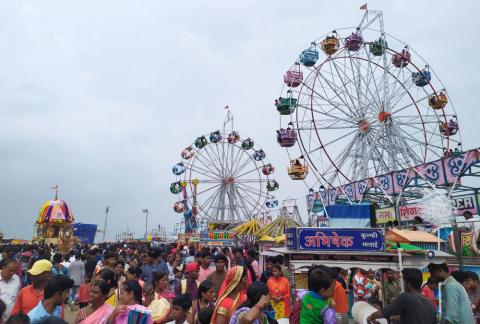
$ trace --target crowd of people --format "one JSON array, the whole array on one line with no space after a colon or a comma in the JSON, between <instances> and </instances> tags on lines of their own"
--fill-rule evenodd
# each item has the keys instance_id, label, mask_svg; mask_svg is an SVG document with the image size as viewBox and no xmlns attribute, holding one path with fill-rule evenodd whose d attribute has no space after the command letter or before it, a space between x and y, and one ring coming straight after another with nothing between
<instances>
[{"instance_id":1,"label":"crowd of people","mask_svg":"<svg viewBox=\"0 0 480 324\"><path fill-rule=\"evenodd\" d=\"M74 247L70 252L62 254L53 246L40 245L4 248L0 265L0 323L65 323L65 312L71 313L70 322L85 324L110 323L228 324L271 323L287 319L291 324L327 324L338 323L351 317L352 305L358 302L366 302L378 310L368 317L369 324L382 317L394 323L437 323L438 319L447 323L473 323L480 318L480 288L478 276L473 272L450 272L447 265L430 264L431 277L424 284L421 270L404 268L400 274L391 270L379 272L357 269L345 270L318 265L310 267L307 274L308 291L298 296L291 296L290 275L281 255L267 258L262 273L259 266L257 250L253 249L173 247L169 245L129 244L124 243ZM404 292L400 292L402 280Z\"/></svg>"}]
</instances>

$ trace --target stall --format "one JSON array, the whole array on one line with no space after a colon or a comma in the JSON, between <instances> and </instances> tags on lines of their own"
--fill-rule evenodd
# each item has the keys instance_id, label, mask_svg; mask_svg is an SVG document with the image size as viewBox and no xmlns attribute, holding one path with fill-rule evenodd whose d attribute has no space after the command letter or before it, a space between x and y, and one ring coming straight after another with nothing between
<instances>
[{"instance_id":1,"label":"stall","mask_svg":"<svg viewBox=\"0 0 480 324\"><path fill-rule=\"evenodd\" d=\"M273 247L269 249L273 253L283 254L289 269L292 295L294 299L298 289L307 289L307 272L311 265L322 265L344 269L361 268L367 270L391 269L399 272L404 267L423 269L430 263L442 263L454 260L454 256L441 251L427 251L434 253L414 254L407 253L400 249L394 252L385 251L385 237L382 229L321 228L299 227L286 229L286 246L278 248Z\"/></svg>"},{"instance_id":2,"label":"stall","mask_svg":"<svg viewBox=\"0 0 480 324\"><path fill-rule=\"evenodd\" d=\"M215 247L213 246L222 247L230 247L236 245L237 237L236 239L236 234L234 231L226 230L204 230L200 232L200 245L204 246Z\"/></svg>"}]
</instances>

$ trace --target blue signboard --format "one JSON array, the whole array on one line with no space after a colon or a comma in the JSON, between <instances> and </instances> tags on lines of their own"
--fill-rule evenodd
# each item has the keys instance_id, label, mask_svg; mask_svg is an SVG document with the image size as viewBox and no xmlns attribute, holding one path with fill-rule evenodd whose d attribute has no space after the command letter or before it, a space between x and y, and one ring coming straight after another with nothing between
<instances>
[{"instance_id":1,"label":"blue signboard","mask_svg":"<svg viewBox=\"0 0 480 324\"><path fill-rule=\"evenodd\" d=\"M300 250L325 251L384 251L384 236L381 229L354 229L332 228L297 228L297 233L298 247Z\"/></svg>"},{"instance_id":2,"label":"blue signboard","mask_svg":"<svg viewBox=\"0 0 480 324\"><path fill-rule=\"evenodd\" d=\"M97 231L97 225L95 224L90 224L76 223L73 225L74 229L74 236L80 239L82 243L93 244L95 240L95 236Z\"/></svg>"},{"instance_id":3,"label":"blue signboard","mask_svg":"<svg viewBox=\"0 0 480 324\"><path fill-rule=\"evenodd\" d=\"M286 228L285 230L286 240L286 244L287 248L292 249L297 249L297 228Z\"/></svg>"}]
</instances>

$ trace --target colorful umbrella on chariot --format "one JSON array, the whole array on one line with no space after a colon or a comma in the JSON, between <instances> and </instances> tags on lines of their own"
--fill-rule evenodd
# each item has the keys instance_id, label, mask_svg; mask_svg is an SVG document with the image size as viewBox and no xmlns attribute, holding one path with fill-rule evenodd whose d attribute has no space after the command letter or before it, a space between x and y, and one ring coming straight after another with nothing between
<instances>
[{"instance_id":1,"label":"colorful umbrella on chariot","mask_svg":"<svg viewBox=\"0 0 480 324\"><path fill-rule=\"evenodd\" d=\"M38 219L37 220L37 224L73 224L74 220L73 214L66 203L62 200L58 199L49 200L43 204L40 210Z\"/></svg>"}]
</instances>

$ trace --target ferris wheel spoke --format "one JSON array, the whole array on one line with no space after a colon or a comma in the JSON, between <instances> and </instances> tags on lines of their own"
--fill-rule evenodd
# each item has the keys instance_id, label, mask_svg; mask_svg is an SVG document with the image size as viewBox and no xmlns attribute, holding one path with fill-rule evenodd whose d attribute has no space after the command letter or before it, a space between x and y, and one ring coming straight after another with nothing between
<instances>
[{"instance_id":1,"label":"ferris wheel spoke","mask_svg":"<svg viewBox=\"0 0 480 324\"><path fill-rule=\"evenodd\" d=\"M202 191L197 192L196 196L198 197L199 196L204 193L206 193L221 186L223 184L221 183L218 184L210 187L210 188L202 190ZM204 181L203 183L205 183Z\"/></svg>"},{"instance_id":2,"label":"ferris wheel spoke","mask_svg":"<svg viewBox=\"0 0 480 324\"><path fill-rule=\"evenodd\" d=\"M267 179L259 178L261 179L248 178L246 179L236 179L235 182L242 183L264 183L269 181Z\"/></svg>"},{"instance_id":3,"label":"ferris wheel spoke","mask_svg":"<svg viewBox=\"0 0 480 324\"><path fill-rule=\"evenodd\" d=\"M202 203L200 208L204 211L206 217L210 218L214 218L211 216L211 212L214 205L213 204L215 203L219 196L220 195L221 187L220 187Z\"/></svg>"},{"instance_id":4,"label":"ferris wheel spoke","mask_svg":"<svg viewBox=\"0 0 480 324\"><path fill-rule=\"evenodd\" d=\"M415 106L419 103L420 103L425 100L430 96L428 95L427 95L423 97L415 100L408 104L401 107L394 111L392 111L392 116L406 109L415 105ZM406 91L403 95L409 92ZM392 106L392 108L394 107L396 106Z\"/></svg>"},{"instance_id":5,"label":"ferris wheel spoke","mask_svg":"<svg viewBox=\"0 0 480 324\"><path fill-rule=\"evenodd\" d=\"M305 124L307 125L305 126L300 126L302 127L298 129L305 130L311 130L316 128L327 129L347 129L358 128L358 126L354 124L349 124L343 123L343 120L333 119L323 119L322 117L322 119L314 121L310 121L310 120L303 122L299 123L301 124ZM306 126L310 124L310 127Z\"/></svg>"},{"instance_id":6,"label":"ferris wheel spoke","mask_svg":"<svg viewBox=\"0 0 480 324\"><path fill-rule=\"evenodd\" d=\"M204 150L207 154L207 157L203 154L202 150L198 150L197 153L198 153L196 156L198 161L203 165L211 172L218 176L219 178L223 177L221 175L221 171L214 162L216 160L212 159L212 158L208 152L208 150ZM205 148L209 147L207 145ZM202 159L199 158L202 157Z\"/></svg>"},{"instance_id":7,"label":"ferris wheel spoke","mask_svg":"<svg viewBox=\"0 0 480 324\"><path fill-rule=\"evenodd\" d=\"M340 70L335 60L328 59L330 65L332 63L334 68L337 73L337 77L339 78L345 92L350 100L351 106L353 107L353 111L348 104L348 107L353 116L354 114L354 117L359 110L356 104L355 103L355 97L352 97L348 88L347 89L347 84L350 84L355 82L351 80L350 80L346 74L341 68ZM345 82L341 75L340 71L342 71L344 75L345 78L348 78L347 82Z\"/></svg>"},{"instance_id":8,"label":"ferris wheel spoke","mask_svg":"<svg viewBox=\"0 0 480 324\"><path fill-rule=\"evenodd\" d=\"M400 148L404 157L406 162L408 162L407 156L408 158L409 156L414 165L418 165L423 163L423 160L414 150L410 149L414 146L408 144L407 141L411 141L415 142L419 144L421 148L423 148L425 143L423 143L417 139L415 138L410 134L406 132L401 129L396 129L403 134L403 137L399 137L398 136L397 141L401 141L400 145L398 145ZM405 136L409 138L409 140L406 140Z\"/></svg>"},{"instance_id":9,"label":"ferris wheel spoke","mask_svg":"<svg viewBox=\"0 0 480 324\"><path fill-rule=\"evenodd\" d=\"M318 114L324 115L330 117L330 118L334 118L341 121L355 125L353 122L356 119L347 119L338 117L334 115L329 114L325 112L323 112L313 108L314 107L310 108L304 106L300 106L300 105L298 106L306 110L310 110Z\"/></svg>"},{"instance_id":10,"label":"ferris wheel spoke","mask_svg":"<svg viewBox=\"0 0 480 324\"><path fill-rule=\"evenodd\" d=\"M240 148L238 148L236 154L232 154L232 156L234 155L233 159L231 159L231 163L229 169L229 173L227 174L233 174L233 171L237 164L238 158L239 158L244 154L244 150ZM232 147L233 150L233 147L237 147L234 145Z\"/></svg>"},{"instance_id":11,"label":"ferris wheel spoke","mask_svg":"<svg viewBox=\"0 0 480 324\"><path fill-rule=\"evenodd\" d=\"M317 75L321 77L320 78L324 80L324 81L341 101L342 101L345 107L349 110L350 114L346 113L345 111L341 110L344 114L352 118L354 117L358 117L355 112L356 111L352 110L350 105L342 99L338 91L341 91L341 93L345 94L349 97L348 98L356 110L356 107L354 103L350 93L349 93L343 80L343 79L340 78L343 86L343 89L333 83L325 77L324 78L323 74L318 73ZM330 63L331 59L329 63L330 65Z\"/></svg>"},{"instance_id":12,"label":"ferris wheel spoke","mask_svg":"<svg viewBox=\"0 0 480 324\"><path fill-rule=\"evenodd\" d=\"M358 141L359 140L357 136L355 136L352 141L346 145L344 149L337 157L334 161L326 171L326 173L333 171L333 169L341 170L343 168L343 164L348 160L348 153L349 155L351 149ZM329 182L333 181L332 177L331 179L330 177Z\"/></svg>"},{"instance_id":13,"label":"ferris wheel spoke","mask_svg":"<svg viewBox=\"0 0 480 324\"><path fill-rule=\"evenodd\" d=\"M232 186L232 194L236 202L235 201L235 205L239 206L239 208L235 210L238 219L241 220L242 218L240 214L242 211L245 217L243 218L250 218L250 212L247 207L244 201L242 201L242 197L239 195L237 190L235 186Z\"/></svg>"},{"instance_id":14,"label":"ferris wheel spoke","mask_svg":"<svg viewBox=\"0 0 480 324\"><path fill-rule=\"evenodd\" d=\"M212 172L209 170L207 170L202 168L197 165L194 165L193 163L188 165L190 169L196 173L202 174L202 175L212 179L219 179L216 177L212 176Z\"/></svg>"},{"instance_id":15,"label":"ferris wheel spoke","mask_svg":"<svg viewBox=\"0 0 480 324\"><path fill-rule=\"evenodd\" d=\"M330 145L339 141L357 132L358 130L356 129L343 135L329 142L324 144L323 147L324 148L325 148Z\"/></svg>"},{"instance_id":16,"label":"ferris wheel spoke","mask_svg":"<svg viewBox=\"0 0 480 324\"><path fill-rule=\"evenodd\" d=\"M249 155L243 162L241 165L240 163L236 169L235 169L233 174L231 175L236 178L240 177L239 174L241 172L248 166L253 163L252 167L255 167L255 169L258 169L262 167L263 166L263 162L260 162L261 164L259 167Z\"/></svg>"},{"instance_id":17,"label":"ferris wheel spoke","mask_svg":"<svg viewBox=\"0 0 480 324\"><path fill-rule=\"evenodd\" d=\"M258 166L256 165L255 164L254 168L249 170L250 171L245 171L244 173L240 174L236 174L234 175L236 179L238 179L244 177L244 176L256 171L258 172L263 166L263 165ZM242 171L242 169L239 169L237 173Z\"/></svg>"},{"instance_id":18,"label":"ferris wheel spoke","mask_svg":"<svg viewBox=\"0 0 480 324\"><path fill-rule=\"evenodd\" d=\"M367 81L365 84L368 89L371 89L368 87L370 86L370 82L373 81L373 83L375 91L373 93L377 95L376 96L377 107L381 107L382 101L381 97L380 99L380 94L375 76L375 71L377 70L378 66L379 65L375 64L375 68L372 67L372 62L369 51L367 50L366 46L362 46L365 52L367 57L366 61L368 62L368 70L370 71L369 75L370 77L367 84ZM376 97L372 94L372 99ZM370 94L372 92L369 90Z\"/></svg>"},{"instance_id":19,"label":"ferris wheel spoke","mask_svg":"<svg viewBox=\"0 0 480 324\"><path fill-rule=\"evenodd\" d=\"M317 101L313 95L314 94L320 99L325 101L329 105L334 105L336 109L340 111L345 115L350 118L354 118L353 114L351 115L349 114L341 108L342 104L338 103L335 102L327 97L322 96L320 93L308 85L304 86L312 92L311 99L313 100L317 103L320 108L324 105ZM331 82L324 77L324 76L320 74L319 76L329 85L334 93L338 96L339 96L338 92L335 91L331 86L329 82ZM350 110L349 106L343 101L341 97L338 98L343 102L343 106L349 109ZM309 109L310 109L310 107L302 105L301 104L302 108ZM323 85L321 82L319 83Z\"/></svg>"},{"instance_id":20,"label":"ferris wheel spoke","mask_svg":"<svg viewBox=\"0 0 480 324\"><path fill-rule=\"evenodd\" d=\"M418 143L423 146L427 148L433 153L435 153L436 156L441 157L443 157L442 156L429 148L432 147L432 146L438 149L443 149L443 147L436 145L432 143L428 143L427 145L423 142L417 139L407 132L401 129L399 129L402 133L408 137L412 141ZM422 129L412 126L410 127L415 128L421 131ZM426 131L428 132L426 133L433 134L435 134L434 133Z\"/></svg>"},{"instance_id":21,"label":"ferris wheel spoke","mask_svg":"<svg viewBox=\"0 0 480 324\"><path fill-rule=\"evenodd\" d=\"M254 212L258 209L258 205L253 198L246 193L245 193L243 189L236 187L235 190L237 191L239 199L241 200L245 209L245 212L248 213L247 217L251 217ZM246 206L248 206L249 204L250 208Z\"/></svg>"},{"instance_id":22,"label":"ferris wheel spoke","mask_svg":"<svg viewBox=\"0 0 480 324\"><path fill-rule=\"evenodd\" d=\"M251 184L245 183L238 183L237 186L237 188L241 188L243 190L247 191L255 196L262 196L266 198L268 198L268 195L264 193L262 188L261 184L257 184L256 186L252 186Z\"/></svg>"},{"instance_id":23,"label":"ferris wheel spoke","mask_svg":"<svg viewBox=\"0 0 480 324\"><path fill-rule=\"evenodd\" d=\"M259 203L261 198L269 199L268 198L270 197L257 189L259 188L254 188L250 187L245 184L239 184L236 188L242 191L244 195L243 196L244 198L249 197L253 202L252 206L257 206Z\"/></svg>"}]
</instances>

